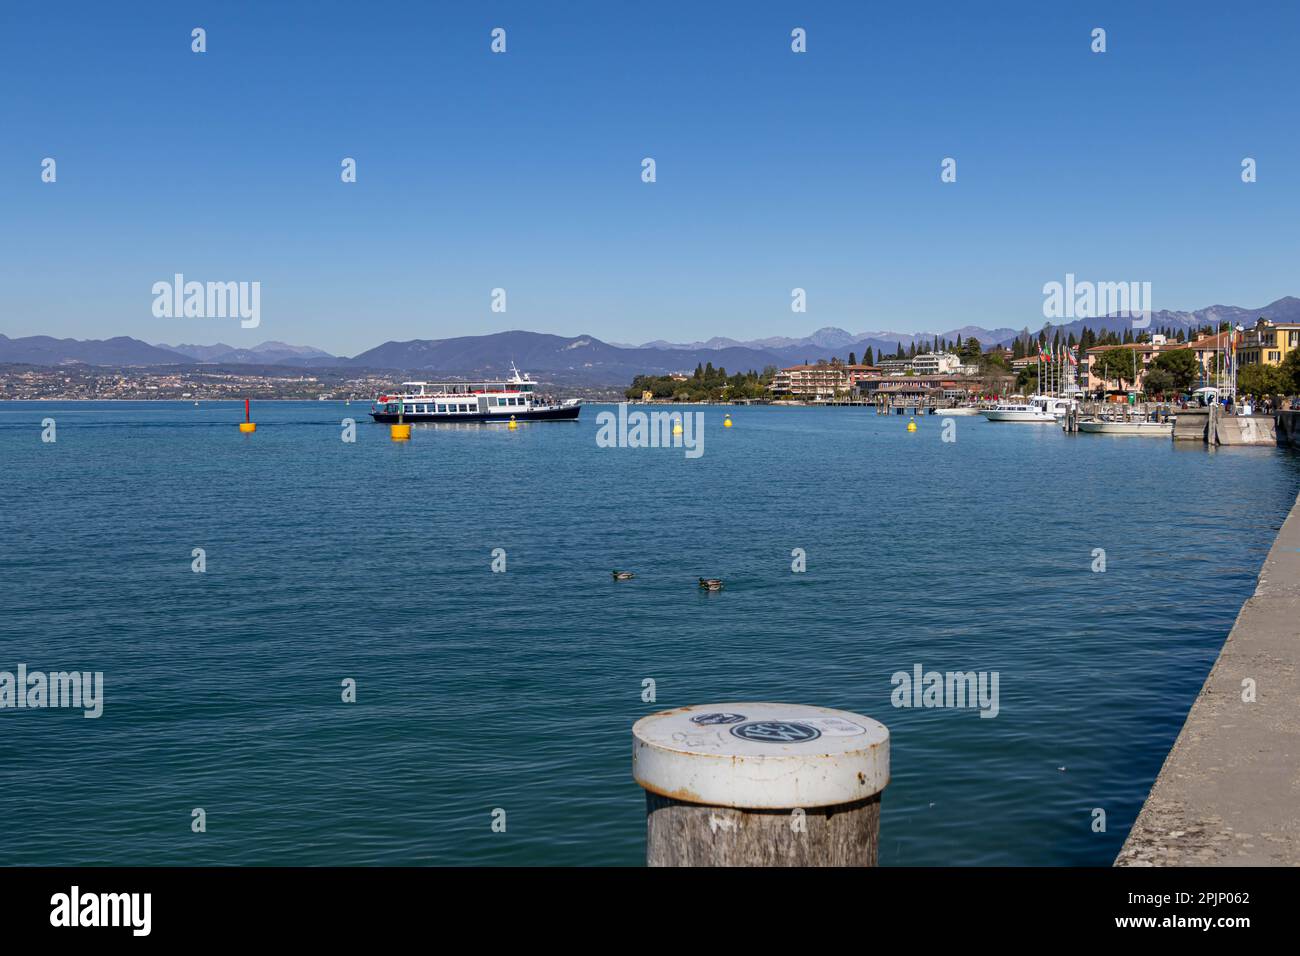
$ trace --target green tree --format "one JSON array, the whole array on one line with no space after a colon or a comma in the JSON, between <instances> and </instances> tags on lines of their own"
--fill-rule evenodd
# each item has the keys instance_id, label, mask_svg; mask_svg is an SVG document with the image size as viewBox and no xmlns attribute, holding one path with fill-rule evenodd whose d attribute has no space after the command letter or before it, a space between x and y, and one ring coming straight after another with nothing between
<instances>
[{"instance_id":1,"label":"green tree","mask_svg":"<svg viewBox=\"0 0 1300 956\"><path fill-rule=\"evenodd\" d=\"M864 357L864 364L869 366L874 365L873 348L868 345Z\"/></svg>"},{"instance_id":2,"label":"green tree","mask_svg":"<svg viewBox=\"0 0 1300 956\"><path fill-rule=\"evenodd\" d=\"M1137 360L1134 349L1116 347L1107 349L1097 354L1092 370L1097 376L1106 380L1118 380L1122 390L1125 382L1133 384L1140 373L1141 365Z\"/></svg>"},{"instance_id":3,"label":"green tree","mask_svg":"<svg viewBox=\"0 0 1300 956\"><path fill-rule=\"evenodd\" d=\"M1019 372L1016 379L1015 386L1018 393L1025 394L1035 394L1038 390L1038 368L1034 365L1028 365Z\"/></svg>"},{"instance_id":4,"label":"green tree","mask_svg":"<svg viewBox=\"0 0 1300 956\"><path fill-rule=\"evenodd\" d=\"M1294 382L1281 367L1262 364L1253 364L1242 367L1237 375L1237 390L1239 394L1247 394L1256 396L1286 394L1294 390Z\"/></svg>"},{"instance_id":5,"label":"green tree","mask_svg":"<svg viewBox=\"0 0 1300 956\"><path fill-rule=\"evenodd\" d=\"M1282 362L1280 368L1284 375L1288 385L1287 393L1292 394L1300 392L1300 348L1293 348Z\"/></svg>"},{"instance_id":6,"label":"green tree","mask_svg":"<svg viewBox=\"0 0 1300 956\"><path fill-rule=\"evenodd\" d=\"M1173 374L1166 369L1158 366L1153 366L1148 370L1143 383L1143 391L1148 395L1160 397L1177 390Z\"/></svg>"},{"instance_id":7,"label":"green tree","mask_svg":"<svg viewBox=\"0 0 1300 956\"><path fill-rule=\"evenodd\" d=\"M1199 380L1202 374L1201 366L1191 349L1179 349L1158 354L1153 361L1153 366L1169 373L1172 379L1171 389L1186 391L1192 388Z\"/></svg>"}]
</instances>

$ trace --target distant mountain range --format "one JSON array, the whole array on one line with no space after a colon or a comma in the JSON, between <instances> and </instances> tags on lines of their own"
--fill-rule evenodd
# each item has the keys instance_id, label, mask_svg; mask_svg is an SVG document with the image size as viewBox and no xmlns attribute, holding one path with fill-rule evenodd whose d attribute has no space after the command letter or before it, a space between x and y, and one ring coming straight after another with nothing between
<instances>
[{"instance_id":1,"label":"distant mountain range","mask_svg":"<svg viewBox=\"0 0 1300 956\"><path fill-rule=\"evenodd\" d=\"M990 329L969 325L936 333L850 332L830 326L803 338L776 337L746 341L717 337L694 343L649 342L639 346L610 344L590 335L570 337L523 331L427 340L389 341L353 357L338 357L318 348L269 341L248 349L224 345L153 345L128 337L94 340L57 339L47 336L10 338L0 333L0 362L51 366L73 363L122 367L199 364L355 368L474 377L504 375L513 361L522 369L552 381L591 385L625 385L636 375L689 371L706 362L736 372L847 356L851 351L860 359L869 347L877 354L940 338L950 341L975 337L983 346L1011 343L1021 332L1009 327ZM1151 327L1187 331L1223 322L1250 325L1260 316L1283 322L1300 321L1300 298L1289 296L1258 309L1219 305L1191 312L1160 311L1152 313ZM1082 328L1121 331L1131 325L1127 317L1105 317L1047 326L1077 335Z\"/></svg>"},{"instance_id":2,"label":"distant mountain range","mask_svg":"<svg viewBox=\"0 0 1300 956\"><path fill-rule=\"evenodd\" d=\"M245 349L237 348L220 343L211 346L191 345L170 346L160 343L158 347L186 356L203 363L230 364L299 364L301 359L306 365L317 359L335 359L333 355L325 351L307 346L294 346L275 341L268 341L252 348Z\"/></svg>"}]
</instances>

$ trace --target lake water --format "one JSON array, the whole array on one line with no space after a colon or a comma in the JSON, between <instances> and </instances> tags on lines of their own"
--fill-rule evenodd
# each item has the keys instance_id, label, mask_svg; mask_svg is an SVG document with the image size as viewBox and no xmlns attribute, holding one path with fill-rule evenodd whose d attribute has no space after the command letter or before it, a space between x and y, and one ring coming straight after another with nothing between
<instances>
[{"instance_id":1,"label":"lake water","mask_svg":"<svg viewBox=\"0 0 1300 956\"><path fill-rule=\"evenodd\" d=\"M238 434L242 405L219 403L0 403L0 669L103 671L104 715L92 721L73 710L0 710L0 859L9 864L641 864L644 856L643 794L631 778L631 724L650 711L716 701L779 700L842 708L881 719L892 731L892 782L883 796L882 865L1111 863L1300 488L1300 455L1270 448L1209 449L1161 440L1064 434L1058 428L956 419L956 442L943 442L936 417L908 435L904 420L861 409L735 408L725 431L722 408L704 408L705 454L691 461L678 449L598 448L595 405L577 422L503 426L416 426L410 443L393 443L360 404L257 403L255 435ZM924 669L999 672L1000 711L893 708L891 674ZM358 418L356 443L340 441L342 417ZM698 576L723 577L723 592L701 593ZM41 442L42 418L57 420L57 442ZM191 810L206 810L207 833L191 832ZM343 679L357 681L357 703L341 702ZM792 573L792 549L806 550L807 572ZM206 572L191 571L193 548L206 550ZM506 833L492 832L493 809L506 810ZM495 548L505 549L506 572L491 571ZM1106 811L1106 832L1093 832L1094 807ZM657 703L642 701L644 679L654 679ZM1106 572L1093 573L1095 548L1105 548ZM613 568L634 570L635 580L614 584Z\"/></svg>"}]
</instances>

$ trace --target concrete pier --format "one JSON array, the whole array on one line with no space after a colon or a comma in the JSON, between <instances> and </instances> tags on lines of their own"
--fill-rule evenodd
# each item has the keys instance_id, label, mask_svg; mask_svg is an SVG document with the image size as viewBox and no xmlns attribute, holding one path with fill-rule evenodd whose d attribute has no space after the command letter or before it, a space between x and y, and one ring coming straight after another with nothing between
<instances>
[{"instance_id":1,"label":"concrete pier","mask_svg":"<svg viewBox=\"0 0 1300 956\"><path fill-rule=\"evenodd\" d=\"M1251 445L1274 446L1278 444L1274 419L1272 415L1224 416L1215 415L1214 420L1215 432L1214 443L1223 446Z\"/></svg>"},{"instance_id":2,"label":"concrete pier","mask_svg":"<svg viewBox=\"0 0 1300 956\"><path fill-rule=\"evenodd\" d=\"M1277 412L1276 433L1278 444L1300 449L1300 411L1285 410Z\"/></svg>"},{"instance_id":3,"label":"concrete pier","mask_svg":"<svg viewBox=\"0 0 1300 956\"><path fill-rule=\"evenodd\" d=\"M1255 593L1244 605L1115 863L1119 866L1241 865L1300 866L1300 502L1298 498L1261 569Z\"/></svg>"},{"instance_id":4,"label":"concrete pier","mask_svg":"<svg viewBox=\"0 0 1300 956\"><path fill-rule=\"evenodd\" d=\"M1176 413L1173 440L1190 440L1205 443L1207 439L1210 414L1209 409L1188 409L1180 410Z\"/></svg>"},{"instance_id":5,"label":"concrete pier","mask_svg":"<svg viewBox=\"0 0 1300 956\"><path fill-rule=\"evenodd\" d=\"M1284 423L1281 418L1300 414L1293 412L1278 412L1276 422L1273 415L1234 416L1226 414L1217 408L1182 409L1176 413L1173 437L1174 441L1189 440L1224 446L1236 446L1249 445L1272 446L1285 443L1282 432L1284 424L1296 427L1290 420Z\"/></svg>"}]
</instances>

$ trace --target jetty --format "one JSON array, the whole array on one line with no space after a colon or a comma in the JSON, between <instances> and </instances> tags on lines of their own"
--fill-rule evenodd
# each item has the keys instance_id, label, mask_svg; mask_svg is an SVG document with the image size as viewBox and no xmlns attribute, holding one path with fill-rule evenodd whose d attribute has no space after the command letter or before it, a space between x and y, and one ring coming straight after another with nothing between
<instances>
[{"instance_id":1,"label":"jetty","mask_svg":"<svg viewBox=\"0 0 1300 956\"><path fill-rule=\"evenodd\" d=\"M1203 408L1177 410L1173 437L1174 441L1195 441L1213 445L1254 445L1273 446L1286 443L1284 429L1297 413L1284 411L1273 414L1235 415L1226 414L1217 404Z\"/></svg>"},{"instance_id":2,"label":"jetty","mask_svg":"<svg viewBox=\"0 0 1300 956\"><path fill-rule=\"evenodd\" d=\"M1259 574L1256 590L1243 606L1115 862L1115 866L1251 865L1300 866L1300 497L1281 528ZM1292 445L1300 441L1300 412L1279 412L1278 427Z\"/></svg>"}]
</instances>

